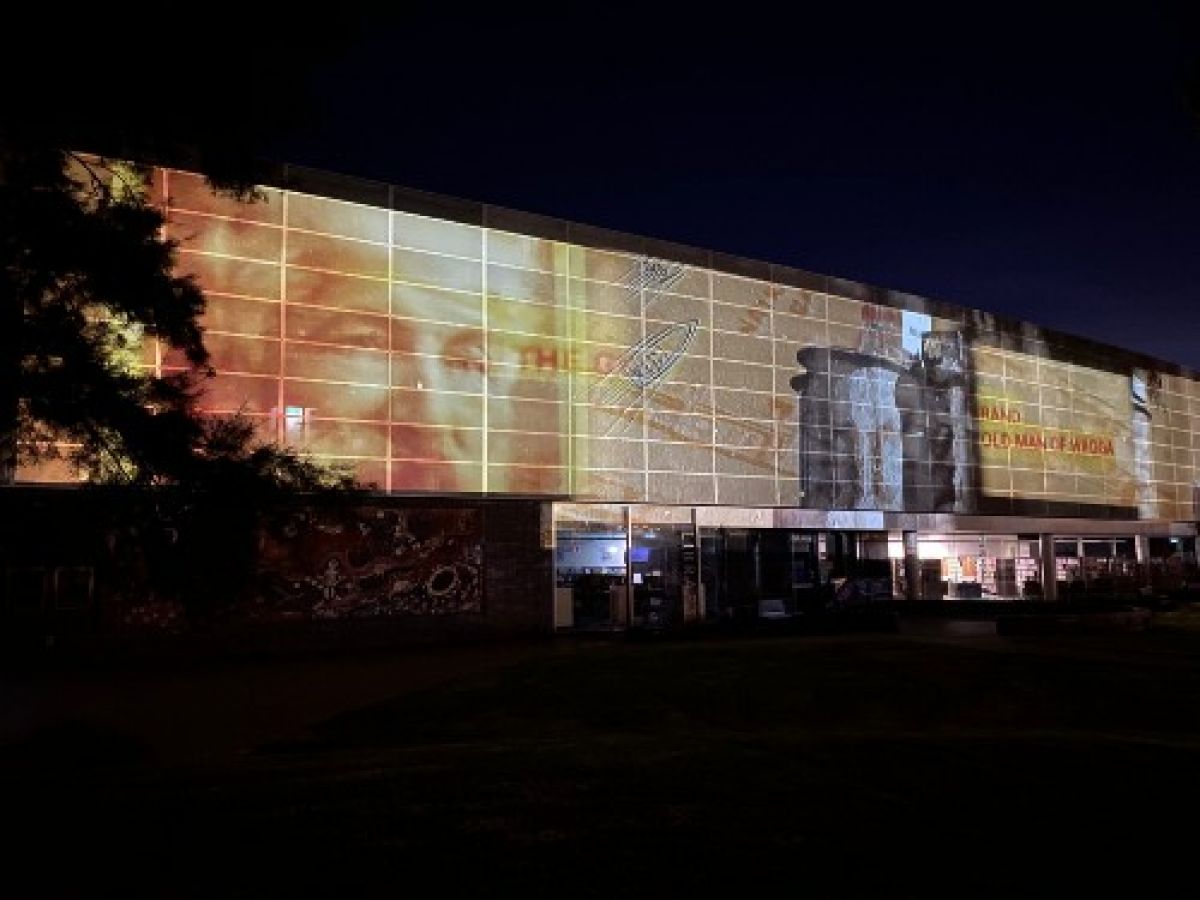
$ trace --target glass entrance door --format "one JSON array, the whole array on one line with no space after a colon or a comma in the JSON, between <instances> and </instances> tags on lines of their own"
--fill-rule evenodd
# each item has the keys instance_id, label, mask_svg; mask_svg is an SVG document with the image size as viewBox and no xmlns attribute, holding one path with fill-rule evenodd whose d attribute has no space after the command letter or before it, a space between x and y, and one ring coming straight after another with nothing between
<instances>
[{"instance_id":1,"label":"glass entrance door","mask_svg":"<svg viewBox=\"0 0 1200 900\"><path fill-rule=\"evenodd\" d=\"M631 533L630 566L632 604L630 624L636 627L660 628L678 625L683 622L682 593L684 544L691 539L691 526L670 525L636 526Z\"/></svg>"},{"instance_id":2,"label":"glass entrance door","mask_svg":"<svg viewBox=\"0 0 1200 900\"><path fill-rule=\"evenodd\" d=\"M555 584L554 627L561 629L606 629L623 627L627 621L626 568L627 531L625 526L626 514L624 507L596 504L558 504L555 509Z\"/></svg>"}]
</instances>

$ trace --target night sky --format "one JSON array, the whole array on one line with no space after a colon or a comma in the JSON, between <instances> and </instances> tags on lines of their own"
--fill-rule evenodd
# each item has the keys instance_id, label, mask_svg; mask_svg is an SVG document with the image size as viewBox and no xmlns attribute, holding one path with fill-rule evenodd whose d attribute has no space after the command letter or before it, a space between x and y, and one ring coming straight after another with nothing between
<instances>
[{"instance_id":1,"label":"night sky","mask_svg":"<svg viewBox=\"0 0 1200 900\"><path fill-rule=\"evenodd\" d=\"M922 13L896 3L888 13L862 4L781 19L738 3L721 19L593 6L586 12L475 14L456 4L369 20L348 17L249 23L235 39L205 19L162 40L162 72L178 94L207 91L212 110L259 113L281 96L291 105L270 150L280 159L753 257L1016 316L1200 368L1200 120L1189 114L1184 88L1189 65L1200 59L1198 18L1134 3L1115 13L1096 4L1051 12L1036 7L963 5Z\"/></svg>"}]
</instances>

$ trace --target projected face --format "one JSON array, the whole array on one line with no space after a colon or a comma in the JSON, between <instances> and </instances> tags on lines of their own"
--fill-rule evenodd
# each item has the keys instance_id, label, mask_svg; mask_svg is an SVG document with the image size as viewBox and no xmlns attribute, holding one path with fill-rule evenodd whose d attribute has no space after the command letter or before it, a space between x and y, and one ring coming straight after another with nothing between
<instances>
[{"instance_id":1,"label":"projected face","mask_svg":"<svg viewBox=\"0 0 1200 900\"><path fill-rule=\"evenodd\" d=\"M557 313L552 305L534 302L538 279L515 269L504 281L504 295L492 294L487 299L486 329L478 295L461 295L403 283L394 284L392 299L392 343L393 423L393 458L412 460L411 467L397 463L393 480L411 478L422 488L432 479L440 490L481 490L526 493L557 491L564 477L561 420L565 415L566 373L558 369ZM483 484L481 462L487 461L487 482Z\"/></svg>"},{"instance_id":2,"label":"projected face","mask_svg":"<svg viewBox=\"0 0 1200 900\"><path fill-rule=\"evenodd\" d=\"M286 239L270 206L250 206L246 214L261 213L261 223L237 217L242 207L226 208L200 189L196 197L179 194L200 212L176 211L174 231L211 300L206 319L214 365L225 379L209 399L215 412L247 406L269 423L289 445L349 461L366 480L400 491L558 493L566 491L565 431L568 385L561 324L566 262L559 245L491 232L488 264L483 260L484 234L479 228L300 195L292 196L286 216Z\"/></svg>"}]
</instances>

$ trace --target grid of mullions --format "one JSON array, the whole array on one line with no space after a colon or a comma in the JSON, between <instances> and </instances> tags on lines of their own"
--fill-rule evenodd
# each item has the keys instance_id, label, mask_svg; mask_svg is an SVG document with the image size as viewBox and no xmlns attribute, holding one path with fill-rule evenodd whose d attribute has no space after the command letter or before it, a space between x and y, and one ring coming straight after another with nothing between
<instances>
[{"instance_id":1,"label":"grid of mullions","mask_svg":"<svg viewBox=\"0 0 1200 900\"><path fill-rule=\"evenodd\" d=\"M1143 517L1185 520L1193 517L1193 492L1200 476L1200 384L1177 376L1164 376L1161 385L1150 394L1150 417L1143 432L1136 430L1128 377L1006 351L978 347L973 353L976 404L993 402L1018 413L1027 429L1047 435L1093 434L1113 439L1113 454L1064 456L1046 451L1012 448L980 448L980 485L989 495L1140 507Z\"/></svg>"},{"instance_id":2,"label":"grid of mullions","mask_svg":"<svg viewBox=\"0 0 1200 900\"><path fill-rule=\"evenodd\" d=\"M1156 504L1156 508L1144 510L1146 515L1178 520L1194 520L1200 513L1200 382L1166 374L1159 389L1151 393L1152 427L1149 434L1150 482L1152 486L1150 502Z\"/></svg>"},{"instance_id":3,"label":"grid of mullions","mask_svg":"<svg viewBox=\"0 0 1200 900\"><path fill-rule=\"evenodd\" d=\"M791 383L800 346L861 350L868 327L895 341L897 323L859 302L685 266L664 290L631 287L640 258L290 192L265 191L265 201L248 205L213 196L193 174L160 172L158 189L170 199L168 234L180 243L181 269L195 273L209 298L207 341L219 372L206 401L214 412L240 410L256 418L262 433L354 465L361 478L390 490L514 491L638 501L770 505L799 503L798 404ZM977 349L973 353L977 391L1026 409L1027 422L1067 428L1112 427L1112 409L1089 410L1071 379L1119 378L1024 356ZM1188 518L1199 461L1200 386L1186 379L1166 378L1146 441L1157 516ZM1062 471L1062 460L973 450L976 482L991 494L1089 502L1129 494L1129 471ZM644 391L631 390L606 370L639 341L690 320L698 325L687 352L661 381ZM145 361L169 369L182 361L155 350ZM1113 435L1125 447L1138 443L1133 437Z\"/></svg>"}]
</instances>

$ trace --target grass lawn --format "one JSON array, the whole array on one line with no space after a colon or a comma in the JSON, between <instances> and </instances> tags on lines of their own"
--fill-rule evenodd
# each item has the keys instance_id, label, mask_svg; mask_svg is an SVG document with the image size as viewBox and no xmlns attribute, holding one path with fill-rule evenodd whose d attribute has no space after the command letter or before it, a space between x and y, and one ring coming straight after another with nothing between
<instances>
[{"instance_id":1,"label":"grass lawn","mask_svg":"<svg viewBox=\"0 0 1200 900\"><path fill-rule=\"evenodd\" d=\"M1195 896L1200 776L1200 628L1181 620L1144 633L1026 638L861 635L635 643L561 642L553 651L334 715L304 739L269 743L234 763L202 767L140 764L124 758L120 735L91 763L5 765L10 824L10 896L555 896L559 897L732 896Z\"/></svg>"}]
</instances>

